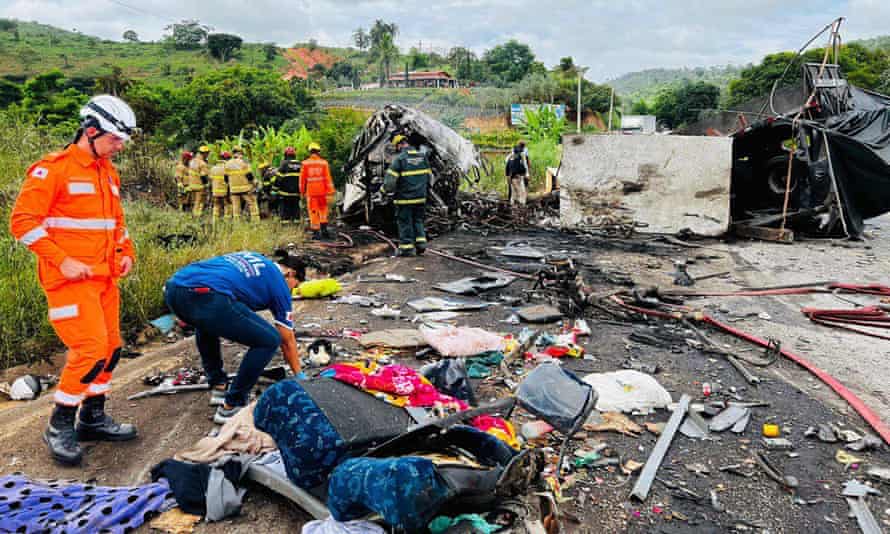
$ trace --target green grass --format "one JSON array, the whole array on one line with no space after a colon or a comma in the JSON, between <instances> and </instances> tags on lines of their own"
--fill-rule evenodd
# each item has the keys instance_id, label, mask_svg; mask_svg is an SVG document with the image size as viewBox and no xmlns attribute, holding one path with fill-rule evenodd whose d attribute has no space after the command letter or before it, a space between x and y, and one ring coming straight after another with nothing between
<instances>
[{"instance_id":1,"label":"green grass","mask_svg":"<svg viewBox=\"0 0 890 534\"><path fill-rule=\"evenodd\" d=\"M212 229L207 219L195 220L189 215L145 201L126 202L124 206L128 227L136 245L138 258L134 273L122 281L122 327L126 337L143 328L148 321L166 312L161 289L164 281L180 267L191 262L224 253L248 249L269 253L277 246L301 240L298 228L280 225L275 221L227 223ZM46 153L64 146L65 139L50 137L0 111L0 216L4 227L0 235L0 368L36 360L61 347L47 320L45 298L37 281L34 254L14 241L8 230L9 213L28 166ZM162 169L171 164L164 153L151 154L134 146L131 154L139 153L139 157L121 157L121 168L126 169L138 161L152 169ZM166 248L159 237L171 234L188 234L194 236L193 242L174 248Z\"/></svg>"},{"instance_id":2,"label":"green grass","mask_svg":"<svg viewBox=\"0 0 890 534\"><path fill-rule=\"evenodd\" d=\"M153 82L166 81L178 84L186 82L193 76L218 69L225 65L239 64L257 67L268 67L284 72L289 64L283 56L279 55L271 62L266 61L262 43L244 43L239 56L226 64L209 57L203 50L176 50L157 42L125 42L109 41L40 24L19 21L20 41L15 41L12 32L0 32L0 76L27 77L54 69L60 69L67 78L92 78L110 73L112 65L121 67L126 76Z\"/></svg>"}]
</instances>

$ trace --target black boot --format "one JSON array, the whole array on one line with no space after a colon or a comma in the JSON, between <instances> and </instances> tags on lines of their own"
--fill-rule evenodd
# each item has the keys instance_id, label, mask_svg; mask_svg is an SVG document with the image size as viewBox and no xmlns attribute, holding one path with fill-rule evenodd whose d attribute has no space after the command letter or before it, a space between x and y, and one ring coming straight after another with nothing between
<instances>
[{"instance_id":1,"label":"black boot","mask_svg":"<svg viewBox=\"0 0 890 534\"><path fill-rule=\"evenodd\" d=\"M77 407L57 404L54 409L50 422L44 433L43 438L55 460L66 465L79 465L82 460L82 450L79 444L75 430L75 420Z\"/></svg>"},{"instance_id":2,"label":"black boot","mask_svg":"<svg viewBox=\"0 0 890 534\"><path fill-rule=\"evenodd\" d=\"M114 421L104 410L105 395L97 395L84 400L81 407L77 428L77 436L80 441L128 441L137 437L137 431L134 425L125 423L121 424Z\"/></svg>"},{"instance_id":3,"label":"black boot","mask_svg":"<svg viewBox=\"0 0 890 534\"><path fill-rule=\"evenodd\" d=\"M328 225L327 223L323 223L322 225L321 223L321 228L320 232L322 240L329 240L331 236L328 230Z\"/></svg>"}]
</instances>

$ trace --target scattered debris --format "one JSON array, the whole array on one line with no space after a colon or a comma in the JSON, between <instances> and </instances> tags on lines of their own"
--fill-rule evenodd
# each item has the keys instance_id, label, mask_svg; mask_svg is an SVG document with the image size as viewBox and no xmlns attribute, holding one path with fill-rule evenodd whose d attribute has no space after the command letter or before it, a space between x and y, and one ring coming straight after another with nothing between
<instances>
[{"instance_id":1,"label":"scattered debris","mask_svg":"<svg viewBox=\"0 0 890 534\"><path fill-rule=\"evenodd\" d=\"M455 297L426 297L422 298L407 300L406 305L420 313L440 311L471 311L484 309L492 305L492 303L474 299L470 299Z\"/></svg>"},{"instance_id":2,"label":"scattered debris","mask_svg":"<svg viewBox=\"0 0 890 534\"><path fill-rule=\"evenodd\" d=\"M558 320L564 316L557 308L547 305L533 305L518 309L517 314L521 320L531 323L550 323Z\"/></svg>"},{"instance_id":3,"label":"scattered debris","mask_svg":"<svg viewBox=\"0 0 890 534\"><path fill-rule=\"evenodd\" d=\"M596 409L601 412L642 412L647 413L659 408L666 408L672 401L670 394L651 376L632 370L622 370L614 372L589 374L582 379L596 390L598 397Z\"/></svg>"},{"instance_id":4,"label":"scattered debris","mask_svg":"<svg viewBox=\"0 0 890 534\"><path fill-rule=\"evenodd\" d=\"M517 279L516 277L497 273L485 273L481 276L465 278L447 283L440 283L433 286L436 289L458 295L477 295L480 293L494 289L506 287Z\"/></svg>"},{"instance_id":5,"label":"scattered debris","mask_svg":"<svg viewBox=\"0 0 890 534\"><path fill-rule=\"evenodd\" d=\"M641 426L635 423L622 413L618 412L595 413L591 414L587 421L583 426L584 430L597 432L614 431L633 437L638 437L643 430Z\"/></svg>"},{"instance_id":6,"label":"scattered debris","mask_svg":"<svg viewBox=\"0 0 890 534\"><path fill-rule=\"evenodd\" d=\"M733 427L740 421L745 420L750 417L750 409L733 406L729 406L728 408L713 418L710 422L708 427L710 431L718 432L722 432Z\"/></svg>"},{"instance_id":7,"label":"scattered debris","mask_svg":"<svg viewBox=\"0 0 890 534\"><path fill-rule=\"evenodd\" d=\"M690 400L689 395L683 395L680 400L676 410L673 413L667 424L664 432L657 441L634 487L630 495L643 502L646 499L659 467L682 421L688 412Z\"/></svg>"},{"instance_id":8,"label":"scattered debris","mask_svg":"<svg viewBox=\"0 0 890 534\"><path fill-rule=\"evenodd\" d=\"M852 514L856 519L863 534L881 534L882 530L875 518L868 507L865 499L869 494L876 495L881 495L881 493L873 488L852 479L845 484L842 494L845 498L850 508Z\"/></svg>"}]
</instances>

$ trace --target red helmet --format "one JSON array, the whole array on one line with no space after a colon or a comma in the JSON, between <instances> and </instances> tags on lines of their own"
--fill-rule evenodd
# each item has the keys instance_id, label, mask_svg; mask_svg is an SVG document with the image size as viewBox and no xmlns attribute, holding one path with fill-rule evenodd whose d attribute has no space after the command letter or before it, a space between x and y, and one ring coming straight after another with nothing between
<instances>
[{"instance_id":1,"label":"red helmet","mask_svg":"<svg viewBox=\"0 0 890 534\"><path fill-rule=\"evenodd\" d=\"M286 156L295 156L295 151L294 147L289 146L285 149L284 154Z\"/></svg>"},{"instance_id":2,"label":"red helmet","mask_svg":"<svg viewBox=\"0 0 890 534\"><path fill-rule=\"evenodd\" d=\"M231 158L232 157L230 152L228 151L223 151L222 153L221 151L220 157L225 160L227 160Z\"/></svg>"},{"instance_id":3,"label":"red helmet","mask_svg":"<svg viewBox=\"0 0 890 534\"><path fill-rule=\"evenodd\" d=\"M181 156L184 161L185 161L189 160L193 158L193 153L189 151L183 151Z\"/></svg>"}]
</instances>

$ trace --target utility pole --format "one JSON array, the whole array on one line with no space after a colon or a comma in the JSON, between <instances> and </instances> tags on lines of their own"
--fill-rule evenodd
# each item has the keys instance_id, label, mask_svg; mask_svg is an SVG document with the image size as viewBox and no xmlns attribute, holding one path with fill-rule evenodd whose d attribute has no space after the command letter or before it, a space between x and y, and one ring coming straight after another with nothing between
<instances>
[{"instance_id":1,"label":"utility pole","mask_svg":"<svg viewBox=\"0 0 890 534\"><path fill-rule=\"evenodd\" d=\"M576 114L576 133L581 134L581 108L582 110L581 101L581 82L584 74L588 68L577 67L578 77L577 93Z\"/></svg>"},{"instance_id":2,"label":"utility pole","mask_svg":"<svg viewBox=\"0 0 890 534\"><path fill-rule=\"evenodd\" d=\"M608 132L611 133L612 129L612 121L614 101L614 89L613 87L611 92L610 99L609 116L608 125Z\"/></svg>"}]
</instances>

